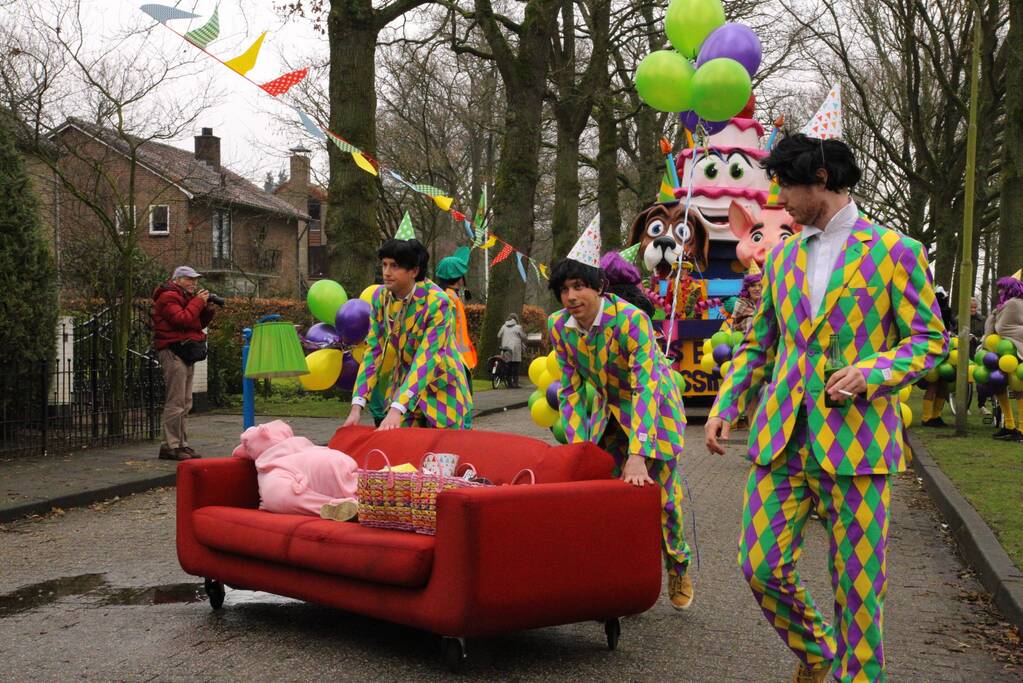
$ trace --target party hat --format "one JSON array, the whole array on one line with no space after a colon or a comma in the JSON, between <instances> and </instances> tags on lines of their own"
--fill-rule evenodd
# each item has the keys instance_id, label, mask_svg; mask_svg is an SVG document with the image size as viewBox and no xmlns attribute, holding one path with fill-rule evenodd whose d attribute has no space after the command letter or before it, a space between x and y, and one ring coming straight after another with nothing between
<instances>
[{"instance_id":1,"label":"party hat","mask_svg":"<svg viewBox=\"0 0 1023 683\"><path fill-rule=\"evenodd\" d=\"M765 207L778 207L778 200L780 192L780 186L777 180L777 177L772 177L771 180L768 196Z\"/></svg>"},{"instance_id":2,"label":"party hat","mask_svg":"<svg viewBox=\"0 0 1023 683\"><path fill-rule=\"evenodd\" d=\"M746 275L758 275L762 273L760 268L756 261L751 261L749 268L748 267Z\"/></svg>"},{"instance_id":3,"label":"party hat","mask_svg":"<svg viewBox=\"0 0 1023 683\"><path fill-rule=\"evenodd\" d=\"M842 120L841 89L840 84L836 84L830 91L819 109L800 131L810 137L822 139L840 139L842 135Z\"/></svg>"},{"instance_id":4,"label":"party hat","mask_svg":"<svg viewBox=\"0 0 1023 683\"><path fill-rule=\"evenodd\" d=\"M416 239L416 237L408 211L406 211L402 219L397 231L394 236L394 239L399 240L411 240Z\"/></svg>"},{"instance_id":5,"label":"party hat","mask_svg":"<svg viewBox=\"0 0 1023 683\"><path fill-rule=\"evenodd\" d=\"M628 263L635 265L637 255L638 255L640 244L637 243L623 250L619 251L619 255Z\"/></svg>"},{"instance_id":6,"label":"party hat","mask_svg":"<svg viewBox=\"0 0 1023 683\"><path fill-rule=\"evenodd\" d=\"M1018 280L1023 280L1023 268L1022 268L1018 270L1011 276Z\"/></svg>"},{"instance_id":7,"label":"party hat","mask_svg":"<svg viewBox=\"0 0 1023 683\"><path fill-rule=\"evenodd\" d=\"M252 378L293 377L308 374L309 370L299 337L293 324L283 321L258 322L253 328L252 338L245 369L245 377Z\"/></svg>"},{"instance_id":8,"label":"party hat","mask_svg":"<svg viewBox=\"0 0 1023 683\"><path fill-rule=\"evenodd\" d=\"M566 258L595 268L599 268L601 241L599 225L599 213L594 217L580 236Z\"/></svg>"}]
</instances>

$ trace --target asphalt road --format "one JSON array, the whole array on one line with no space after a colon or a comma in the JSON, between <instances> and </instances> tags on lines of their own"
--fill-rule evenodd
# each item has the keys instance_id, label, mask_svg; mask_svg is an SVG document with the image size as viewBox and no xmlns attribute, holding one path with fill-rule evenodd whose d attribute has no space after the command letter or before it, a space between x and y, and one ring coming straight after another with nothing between
<instances>
[{"instance_id":1,"label":"asphalt road","mask_svg":"<svg viewBox=\"0 0 1023 683\"><path fill-rule=\"evenodd\" d=\"M224 609L214 614L202 598L199 579L184 574L177 564L174 546L174 490L162 489L120 500L0 527L0 677L7 681L175 681L434 680L450 677L441 662L437 636L262 593L229 590ZM690 541L695 517L700 563L693 568L697 598L690 612L676 614L663 599L646 614L625 620L619 650L609 653L599 624L575 624L469 642L470 661L461 679L525 681L788 681L796 662L758 610L735 564L741 491L748 465L735 453L713 457L702 448L701 427L692 426L684 465L692 497L687 502ZM891 681L1020 681L1023 671L1012 667L1009 636L980 596L980 586L961 565L932 506L915 478L906 474L897 480L894 497L886 644ZM800 570L821 606L831 602L825 562L826 539L821 528L810 524ZM530 422L526 411L518 410L479 419L477 428L547 436Z\"/></svg>"}]
</instances>

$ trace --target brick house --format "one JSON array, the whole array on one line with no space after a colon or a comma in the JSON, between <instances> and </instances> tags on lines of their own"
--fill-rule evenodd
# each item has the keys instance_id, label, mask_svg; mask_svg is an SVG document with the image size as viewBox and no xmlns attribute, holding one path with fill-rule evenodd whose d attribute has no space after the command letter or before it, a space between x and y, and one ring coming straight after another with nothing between
<instances>
[{"instance_id":1,"label":"brick house","mask_svg":"<svg viewBox=\"0 0 1023 683\"><path fill-rule=\"evenodd\" d=\"M327 278L328 260L326 236L323 227L326 222L327 194L325 189L311 181L309 150L303 147L291 148L289 179L272 189L273 194L287 202L296 209L309 215L304 256L303 272L307 273L310 281Z\"/></svg>"},{"instance_id":2,"label":"brick house","mask_svg":"<svg viewBox=\"0 0 1023 683\"><path fill-rule=\"evenodd\" d=\"M51 138L61 153L60 168L87 197L79 197L65 188L59 193L54 232L55 251L60 252L60 241L98 233L104 228L85 202L98 202L119 225L134 222L138 245L167 272L177 265L188 264L204 274L206 286L221 294L252 294L262 296L298 296L307 282L306 257L309 215L221 165L220 140L209 127L194 138L194 152L153 141L142 141L73 117L57 128ZM132 174L131 155L137 160Z\"/></svg>"}]
</instances>

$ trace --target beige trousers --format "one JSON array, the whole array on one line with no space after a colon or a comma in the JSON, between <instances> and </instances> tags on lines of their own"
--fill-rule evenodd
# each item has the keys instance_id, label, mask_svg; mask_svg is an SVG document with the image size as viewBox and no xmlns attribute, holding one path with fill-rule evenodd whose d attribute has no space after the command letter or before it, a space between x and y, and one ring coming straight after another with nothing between
<instances>
[{"instance_id":1,"label":"beige trousers","mask_svg":"<svg viewBox=\"0 0 1023 683\"><path fill-rule=\"evenodd\" d=\"M192 385L195 366L185 364L171 349L162 349L157 353L162 367L165 384L165 401L163 413L163 423L164 443L171 449L187 446L186 418L192 407Z\"/></svg>"}]
</instances>

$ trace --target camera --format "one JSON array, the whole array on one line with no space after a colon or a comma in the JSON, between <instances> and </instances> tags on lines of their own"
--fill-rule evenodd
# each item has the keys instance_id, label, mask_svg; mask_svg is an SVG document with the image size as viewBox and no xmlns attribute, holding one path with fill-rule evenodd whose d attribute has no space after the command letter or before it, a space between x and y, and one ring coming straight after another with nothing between
<instances>
[{"instance_id":1,"label":"camera","mask_svg":"<svg viewBox=\"0 0 1023 683\"><path fill-rule=\"evenodd\" d=\"M209 292L208 299L209 302L221 307L226 306L226 299L216 294Z\"/></svg>"}]
</instances>

